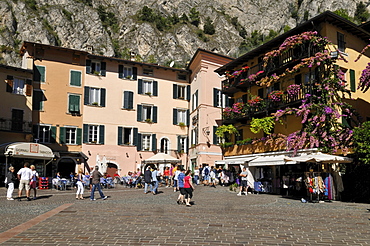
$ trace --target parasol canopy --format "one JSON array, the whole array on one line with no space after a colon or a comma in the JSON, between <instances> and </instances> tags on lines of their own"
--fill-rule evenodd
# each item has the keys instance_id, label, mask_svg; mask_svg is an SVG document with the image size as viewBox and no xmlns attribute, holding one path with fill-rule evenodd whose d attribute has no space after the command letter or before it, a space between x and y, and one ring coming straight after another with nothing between
<instances>
[{"instance_id":1,"label":"parasol canopy","mask_svg":"<svg viewBox=\"0 0 370 246\"><path fill-rule=\"evenodd\" d=\"M143 161L144 164L153 163L179 163L182 161L170 155L163 153L157 153L157 154Z\"/></svg>"},{"instance_id":2,"label":"parasol canopy","mask_svg":"<svg viewBox=\"0 0 370 246\"><path fill-rule=\"evenodd\" d=\"M287 161L306 162L311 162L330 163L349 163L353 162L353 159L348 157L339 156L321 153L322 152L318 152L318 153L309 154L296 157L285 157L284 160Z\"/></svg>"}]
</instances>

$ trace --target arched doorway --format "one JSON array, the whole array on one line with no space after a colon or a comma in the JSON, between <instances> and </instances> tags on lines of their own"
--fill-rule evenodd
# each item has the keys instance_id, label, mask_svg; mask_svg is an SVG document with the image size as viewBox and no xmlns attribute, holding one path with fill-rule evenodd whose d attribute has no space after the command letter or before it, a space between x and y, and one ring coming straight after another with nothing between
<instances>
[{"instance_id":1,"label":"arched doorway","mask_svg":"<svg viewBox=\"0 0 370 246\"><path fill-rule=\"evenodd\" d=\"M118 170L118 166L116 164L112 163L107 163L107 168L106 172L112 177L114 177L115 174Z\"/></svg>"}]
</instances>

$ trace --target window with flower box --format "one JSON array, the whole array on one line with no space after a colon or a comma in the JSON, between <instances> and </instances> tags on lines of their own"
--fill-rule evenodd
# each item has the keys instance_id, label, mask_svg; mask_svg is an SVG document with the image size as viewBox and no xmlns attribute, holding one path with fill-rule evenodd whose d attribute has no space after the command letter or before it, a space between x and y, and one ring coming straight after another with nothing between
<instances>
[{"instance_id":1,"label":"window with flower box","mask_svg":"<svg viewBox=\"0 0 370 246\"><path fill-rule=\"evenodd\" d=\"M83 127L83 143L98 144L104 144L104 140L105 130L104 132L105 127L104 125L86 124L84 124Z\"/></svg>"}]
</instances>

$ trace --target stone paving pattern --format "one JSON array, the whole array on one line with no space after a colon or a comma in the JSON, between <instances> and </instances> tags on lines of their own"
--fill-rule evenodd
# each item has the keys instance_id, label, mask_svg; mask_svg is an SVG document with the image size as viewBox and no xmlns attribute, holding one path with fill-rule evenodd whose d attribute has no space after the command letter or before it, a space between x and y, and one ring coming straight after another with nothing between
<instances>
[{"instance_id":1,"label":"stone paving pattern","mask_svg":"<svg viewBox=\"0 0 370 246\"><path fill-rule=\"evenodd\" d=\"M197 186L194 195L194 204L191 208L176 204L178 193L174 193L172 189L163 187L159 189L161 193L157 195L145 194L142 189L132 189L119 186L112 189L104 189L104 194L110 197L102 201L96 191L96 202L88 199L88 191L85 191L85 200L75 200L74 191L38 190L39 199L32 201L7 201L5 197L5 189L1 187L0 206L1 217L0 224L0 232L4 232L29 220L67 203L72 203L69 207L5 241L2 245L370 245L370 214L367 210L370 205L338 202L324 203L302 203L298 200L285 198L277 195L261 194L251 194L247 196L238 196L227 188L218 186L217 188Z\"/></svg>"}]
</instances>

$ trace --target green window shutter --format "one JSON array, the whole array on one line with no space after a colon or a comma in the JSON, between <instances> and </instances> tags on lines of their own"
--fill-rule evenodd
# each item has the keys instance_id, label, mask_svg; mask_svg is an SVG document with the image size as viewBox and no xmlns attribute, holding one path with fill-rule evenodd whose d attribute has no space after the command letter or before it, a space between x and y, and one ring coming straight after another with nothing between
<instances>
[{"instance_id":1,"label":"green window shutter","mask_svg":"<svg viewBox=\"0 0 370 246\"><path fill-rule=\"evenodd\" d=\"M88 141L88 124L83 124L83 143L87 143Z\"/></svg>"},{"instance_id":2,"label":"green window shutter","mask_svg":"<svg viewBox=\"0 0 370 246\"><path fill-rule=\"evenodd\" d=\"M106 76L106 62L101 62L101 68L100 75L102 76Z\"/></svg>"},{"instance_id":3,"label":"green window shutter","mask_svg":"<svg viewBox=\"0 0 370 246\"><path fill-rule=\"evenodd\" d=\"M99 144L104 144L104 140L105 132L104 133L105 126L103 125L99 125Z\"/></svg>"},{"instance_id":4,"label":"green window shutter","mask_svg":"<svg viewBox=\"0 0 370 246\"><path fill-rule=\"evenodd\" d=\"M35 66L34 73L34 81L41 82L45 82L45 67L43 66Z\"/></svg>"},{"instance_id":5,"label":"green window shutter","mask_svg":"<svg viewBox=\"0 0 370 246\"><path fill-rule=\"evenodd\" d=\"M153 81L153 96L158 96L158 82L157 81Z\"/></svg>"},{"instance_id":6,"label":"green window shutter","mask_svg":"<svg viewBox=\"0 0 370 246\"><path fill-rule=\"evenodd\" d=\"M213 144L216 145L218 144L217 140L218 138L216 134L217 129L218 127L217 126L213 126Z\"/></svg>"},{"instance_id":7,"label":"green window shutter","mask_svg":"<svg viewBox=\"0 0 370 246\"><path fill-rule=\"evenodd\" d=\"M153 106L153 122L156 123L157 123L157 122L158 107L157 106Z\"/></svg>"},{"instance_id":8,"label":"green window shutter","mask_svg":"<svg viewBox=\"0 0 370 246\"><path fill-rule=\"evenodd\" d=\"M79 71L70 71L70 85L75 86L81 86L81 72Z\"/></svg>"},{"instance_id":9,"label":"green window shutter","mask_svg":"<svg viewBox=\"0 0 370 246\"><path fill-rule=\"evenodd\" d=\"M139 132L137 135L137 143L136 147L137 145L137 150L140 151L142 150L142 136Z\"/></svg>"},{"instance_id":10,"label":"green window shutter","mask_svg":"<svg viewBox=\"0 0 370 246\"><path fill-rule=\"evenodd\" d=\"M350 88L351 92L356 92L356 84L355 75L355 71L351 69L350 70Z\"/></svg>"},{"instance_id":11,"label":"green window shutter","mask_svg":"<svg viewBox=\"0 0 370 246\"><path fill-rule=\"evenodd\" d=\"M80 112L80 96L78 95L69 95L69 112Z\"/></svg>"},{"instance_id":12,"label":"green window shutter","mask_svg":"<svg viewBox=\"0 0 370 246\"><path fill-rule=\"evenodd\" d=\"M66 135L66 131L65 127L60 127L59 130L59 143L61 144L65 144Z\"/></svg>"},{"instance_id":13,"label":"green window shutter","mask_svg":"<svg viewBox=\"0 0 370 246\"><path fill-rule=\"evenodd\" d=\"M173 99L177 99L177 87L179 87L175 84L173 84Z\"/></svg>"},{"instance_id":14,"label":"green window shutter","mask_svg":"<svg viewBox=\"0 0 370 246\"><path fill-rule=\"evenodd\" d=\"M77 145L81 145L82 143L82 129L81 128L77 128L77 132L76 143Z\"/></svg>"},{"instance_id":15,"label":"green window shutter","mask_svg":"<svg viewBox=\"0 0 370 246\"><path fill-rule=\"evenodd\" d=\"M181 141L181 136L177 136L177 151L180 152L181 152L181 142L180 139Z\"/></svg>"},{"instance_id":16,"label":"green window shutter","mask_svg":"<svg viewBox=\"0 0 370 246\"><path fill-rule=\"evenodd\" d=\"M134 93L130 91L129 94L129 102L128 107L129 109L133 109L133 101Z\"/></svg>"},{"instance_id":17,"label":"green window shutter","mask_svg":"<svg viewBox=\"0 0 370 246\"><path fill-rule=\"evenodd\" d=\"M190 110L187 110L186 113L186 125L189 126L190 124Z\"/></svg>"},{"instance_id":18,"label":"green window shutter","mask_svg":"<svg viewBox=\"0 0 370 246\"><path fill-rule=\"evenodd\" d=\"M105 88L101 88L100 91L100 98L101 96L100 101L100 105L101 107L105 107L106 105L106 90Z\"/></svg>"},{"instance_id":19,"label":"green window shutter","mask_svg":"<svg viewBox=\"0 0 370 246\"><path fill-rule=\"evenodd\" d=\"M157 141L156 134L152 134L152 151L156 151L157 149Z\"/></svg>"},{"instance_id":20,"label":"green window shutter","mask_svg":"<svg viewBox=\"0 0 370 246\"><path fill-rule=\"evenodd\" d=\"M188 85L186 89L186 100L189 101L190 101L191 96L190 95L190 85Z\"/></svg>"},{"instance_id":21,"label":"green window shutter","mask_svg":"<svg viewBox=\"0 0 370 246\"><path fill-rule=\"evenodd\" d=\"M198 106L198 99L199 101L198 96L198 90L195 92L196 96L196 101L195 104L197 108Z\"/></svg>"},{"instance_id":22,"label":"green window shutter","mask_svg":"<svg viewBox=\"0 0 370 246\"><path fill-rule=\"evenodd\" d=\"M85 86L84 89L84 105L89 105L89 101L90 87Z\"/></svg>"},{"instance_id":23,"label":"green window shutter","mask_svg":"<svg viewBox=\"0 0 370 246\"><path fill-rule=\"evenodd\" d=\"M173 111L173 125L177 125L178 124L177 119L177 109L174 108Z\"/></svg>"},{"instance_id":24,"label":"green window shutter","mask_svg":"<svg viewBox=\"0 0 370 246\"><path fill-rule=\"evenodd\" d=\"M118 127L118 145L122 145L122 136L123 128L122 127Z\"/></svg>"},{"instance_id":25,"label":"green window shutter","mask_svg":"<svg viewBox=\"0 0 370 246\"><path fill-rule=\"evenodd\" d=\"M143 94L143 83L142 79L139 79L138 82L138 94Z\"/></svg>"},{"instance_id":26,"label":"green window shutter","mask_svg":"<svg viewBox=\"0 0 370 246\"><path fill-rule=\"evenodd\" d=\"M137 121L139 122L143 121L142 116L142 105L137 105Z\"/></svg>"},{"instance_id":27,"label":"green window shutter","mask_svg":"<svg viewBox=\"0 0 370 246\"><path fill-rule=\"evenodd\" d=\"M138 128L133 128L133 145L137 146L138 144Z\"/></svg>"},{"instance_id":28,"label":"green window shutter","mask_svg":"<svg viewBox=\"0 0 370 246\"><path fill-rule=\"evenodd\" d=\"M133 67L133 79L136 80L137 78L137 67Z\"/></svg>"},{"instance_id":29,"label":"green window shutter","mask_svg":"<svg viewBox=\"0 0 370 246\"><path fill-rule=\"evenodd\" d=\"M124 97L123 104L123 108L128 109L129 109L129 98L130 100L129 95L130 94L129 91L124 91Z\"/></svg>"},{"instance_id":30,"label":"green window shutter","mask_svg":"<svg viewBox=\"0 0 370 246\"><path fill-rule=\"evenodd\" d=\"M118 77L122 79L123 77L124 79L123 69L123 65L118 65Z\"/></svg>"},{"instance_id":31,"label":"green window shutter","mask_svg":"<svg viewBox=\"0 0 370 246\"><path fill-rule=\"evenodd\" d=\"M219 90L215 88L213 88L213 106L216 107L218 106L218 102L217 98L218 92Z\"/></svg>"},{"instance_id":32,"label":"green window shutter","mask_svg":"<svg viewBox=\"0 0 370 246\"><path fill-rule=\"evenodd\" d=\"M86 60L86 74L91 74L92 73L91 60Z\"/></svg>"},{"instance_id":33,"label":"green window shutter","mask_svg":"<svg viewBox=\"0 0 370 246\"><path fill-rule=\"evenodd\" d=\"M56 128L55 126L51 126L50 131L50 143L55 143L56 141Z\"/></svg>"}]
</instances>

